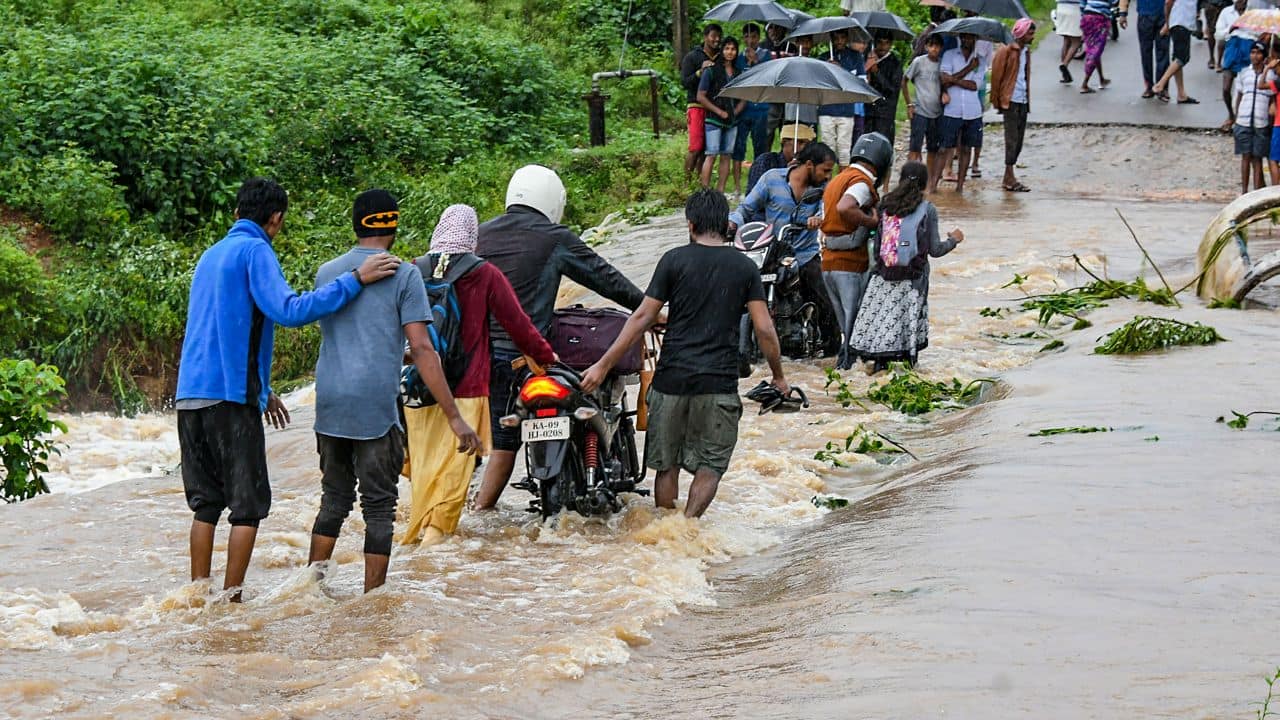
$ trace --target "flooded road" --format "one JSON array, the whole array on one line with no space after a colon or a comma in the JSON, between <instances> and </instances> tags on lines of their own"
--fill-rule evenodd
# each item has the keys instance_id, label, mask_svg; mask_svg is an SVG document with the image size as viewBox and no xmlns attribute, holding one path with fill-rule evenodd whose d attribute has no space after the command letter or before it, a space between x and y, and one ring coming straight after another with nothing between
<instances>
[{"instance_id":1,"label":"flooded road","mask_svg":"<svg viewBox=\"0 0 1280 720\"><path fill-rule=\"evenodd\" d=\"M172 463L156 418L73 421L67 476L118 471L122 481L83 493L60 492L0 510L0 715L19 717L533 717L875 717L1197 718L1246 717L1266 692L1260 677L1280 663L1280 554L1275 543L1280 501L1274 489L1277 421L1259 418L1239 432L1212 421L1232 410L1280 410L1273 357L1280 348L1280 315L1271 309L1208 311L1188 292L1181 310L1118 301L1089 315L1094 327L1074 332L1056 321L1046 330L1066 348L1044 354L1032 312L985 318L979 309L1014 305L1022 290L1002 287L1017 273L1031 294L1083 283L1070 254L1119 278L1152 274L1113 211L1119 205L1175 287L1191 278L1198 237L1230 191L1230 178L1213 179L1203 155L1174 170L1191 178L1182 196L1144 186L1140 141L1093 143L1070 128L1032 133L1025 177L1038 191L1012 197L978 181L967 199L939 196L943 224L965 228L967 242L933 266L931 343L919 369L931 379L1000 379L975 408L912 419L876 405L846 410L822 393L822 368L789 362L788 373L817 402L808 413L744 417L737 455L716 501L702 522L656 513L648 499L636 499L606 524L568 516L541 528L523 511L528 495L510 490L496 514L465 515L458 536L441 546L396 554L387 587L362 597L359 515L347 522L332 577L320 586L302 567L319 493L308 391L293 395L294 427L267 432L275 505L259 536L243 608L212 600L206 588L185 583L187 514L178 477L135 477ZM1092 356L1094 340L1139 313L1207 322L1231 342L1135 357ZM616 238L601 250L641 282L662 250L686 241L679 219L663 219ZM921 459L886 463L848 454L841 469L813 458L828 441L840 441L862 424L891 435ZM1106 425L1113 432L1029 438L1039 428ZM809 500L820 492L849 498L849 508L819 511ZM1064 157L1046 141L1077 143L1081 151ZM846 381L860 393L872 380L853 372Z\"/></svg>"}]
</instances>

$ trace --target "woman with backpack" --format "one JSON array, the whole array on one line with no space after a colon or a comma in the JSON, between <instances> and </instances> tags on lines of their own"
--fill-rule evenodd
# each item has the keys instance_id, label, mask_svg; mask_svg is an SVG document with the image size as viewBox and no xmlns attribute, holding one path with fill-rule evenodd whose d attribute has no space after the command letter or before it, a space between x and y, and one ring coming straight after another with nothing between
<instances>
[{"instance_id":1,"label":"woman with backpack","mask_svg":"<svg viewBox=\"0 0 1280 720\"><path fill-rule=\"evenodd\" d=\"M950 232L944 241L939 238L937 210L933 204L923 199L928 180L928 169L920 162L908 162L902 168L898 185L881 199L879 231L874 239L872 256L875 264L851 337L851 353L862 359L874 362L874 373L886 368L889 363L901 361L914 366L919 352L928 346L928 304L929 256L940 257L950 252L965 238L958 228Z\"/></svg>"},{"instance_id":2,"label":"woman with backpack","mask_svg":"<svg viewBox=\"0 0 1280 720\"><path fill-rule=\"evenodd\" d=\"M436 293L451 291L443 285L450 282L460 312L454 315L434 309L436 335L461 337L461 367L450 367L449 353L442 353L446 376L460 377L453 391L459 414L480 433L485 449L491 447L489 410L490 366L490 317L498 321L523 353L541 365L555 362L553 350L528 318L507 278L498 268L475 257L479 221L473 207L455 204L445 210L432 235L429 254L416 261L430 290L436 287ZM458 525L475 465L475 456L461 454L452 439L449 423L437 404L404 408L409 450L406 466L412 485L412 502L409 522L401 544L416 544L425 531L422 541L429 545L443 541Z\"/></svg>"}]
</instances>

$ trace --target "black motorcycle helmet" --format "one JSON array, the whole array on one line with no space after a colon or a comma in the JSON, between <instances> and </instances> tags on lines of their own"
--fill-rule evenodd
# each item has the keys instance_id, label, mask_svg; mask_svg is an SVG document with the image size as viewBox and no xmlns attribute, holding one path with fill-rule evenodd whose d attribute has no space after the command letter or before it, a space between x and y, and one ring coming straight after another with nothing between
<instances>
[{"instance_id":1,"label":"black motorcycle helmet","mask_svg":"<svg viewBox=\"0 0 1280 720\"><path fill-rule=\"evenodd\" d=\"M892 166L893 156L893 147L891 141L882 134L877 132L863 134L854 145L851 155L851 162L863 161L874 169L878 184L883 184L887 178Z\"/></svg>"}]
</instances>

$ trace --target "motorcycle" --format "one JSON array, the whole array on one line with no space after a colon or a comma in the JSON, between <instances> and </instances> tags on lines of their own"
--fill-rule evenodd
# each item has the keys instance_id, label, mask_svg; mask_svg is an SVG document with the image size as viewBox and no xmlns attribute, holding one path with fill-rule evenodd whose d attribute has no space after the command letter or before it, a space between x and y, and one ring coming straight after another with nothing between
<instances>
[{"instance_id":1,"label":"motorcycle","mask_svg":"<svg viewBox=\"0 0 1280 720\"><path fill-rule=\"evenodd\" d=\"M539 513L544 520L564 510L575 511L585 516L602 515L621 510L620 494L630 492L648 496L649 491L637 486L643 481L644 471L638 456L633 419L637 413L627 408L625 377L611 374L595 393L582 392L580 385L581 376L568 366L556 365L546 369L546 375L537 375L527 369L518 379L520 387L513 413L500 419L502 426L521 429L521 439L525 443L527 478L512 485L535 495L528 510Z\"/></svg>"},{"instance_id":2,"label":"motorcycle","mask_svg":"<svg viewBox=\"0 0 1280 720\"><path fill-rule=\"evenodd\" d=\"M798 217L802 206L811 204L821 198L822 188L811 188L804 195L787 223L779 227L763 222L748 222L738 228L733 245L757 266L760 272L767 303L779 340L782 354L795 360L822 356L825 340L818 305L806 297L801 283L800 268L796 263L793 241L809 229ZM760 361L761 354L750 317L744 314L741 327L740 356L748 364Z\"/></svg>"}]
</instances>

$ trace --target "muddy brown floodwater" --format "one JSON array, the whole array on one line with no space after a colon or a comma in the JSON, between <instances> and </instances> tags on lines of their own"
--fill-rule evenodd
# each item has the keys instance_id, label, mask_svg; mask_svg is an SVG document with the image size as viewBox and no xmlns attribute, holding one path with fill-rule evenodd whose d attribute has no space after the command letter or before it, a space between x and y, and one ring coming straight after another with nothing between
<instances>
[{"instance_id":1,"label":"muddy brown floodwater","mask_svg":"<svg viewBox=\"0 0 1280 720\"><path fill-rule=\"evenodd\" d=\"M523 511L528 495L510 490L496 514L465 516L458 536L437 548L396 551L387 587L362 597L359 516L349 521L331 578L319 585L302 566L319 493L308 390L293 395L294 427L267 435L276 505L260 534L243 606L232 606L185 580L187 514L178 477L150 473L175 461L163 419L74 418L62 489L0 512L0 715L15 717L506 717L1034 718L1246 718L1266 692L1261 677L1280 663L1280 498L1275 488L1276 421L1257 417L1245 431L1213 422L1231 410L1280 410L1274 358L1280 349L1280 315L1272 308L1209 311L1187 292L1180 310L1120 301L1089 314L1094 327L1076 332L1056 320L1045 332L1065 341L1065 349L1044 353L1032 312L982 317L982 307L1014 307L1023 290L1001 287L1018 272L1031 293L1083 283L1070 254L1121 279L1141 274L1158 283L1113 212L1120 207L1173 284L1187 282L1201 231L1231 193L1233 164L1226 138L1150 131L1058 128L1031 131L1023 178L1036 192L1004 195L995 179L974 182L967 197L939 196L944 225L964 227L966 243L933 265L931 343L920 368L929 378L999 379L976 407L913 419L877 406L844 410L822 393L823 373L816 364L787 363L788 374L817 401L807 413L744 417L738 453L714 505L701 523L658 512L638 497L608 523L564 516L542 528ZM1230 342L1126 358L1091 355L1095 339L1139 313L1202 321L1215 326ZM686 241L679 218L665 218L616 236L603 251L641 282L662 251ZM920 458L883 464L853 454L837 469L813 457L861 423L899 439ZM1109 433L1029 438L1039 428L1109 426ZM827 512L809 502L819 492L850 498L851 507ZM121 480L75 494L81 476L111 479ZM999 146L988 151L988 175L998 179ZM856 372L847 381L861 391L871 380ZM1177 149L1169 161L1153 159L1158 148Z\"/></svg>"}]
</instances>

